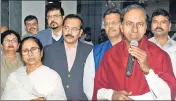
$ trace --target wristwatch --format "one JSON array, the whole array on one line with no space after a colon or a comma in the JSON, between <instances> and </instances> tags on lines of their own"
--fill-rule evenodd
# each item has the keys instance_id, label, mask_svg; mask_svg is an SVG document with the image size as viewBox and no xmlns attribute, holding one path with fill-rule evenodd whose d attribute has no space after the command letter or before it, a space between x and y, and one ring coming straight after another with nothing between
<instances>
[{"instance_id":1,"label":"wristwatch","mask_svg":"<svg viewBox=\"0 0 176 101\"><path fill-rule=\"evenodd\" d=\"M150 73L151 69L150 67L148 72L144 72L145 75L148 75Z\"/></svg>"}]
</instances>

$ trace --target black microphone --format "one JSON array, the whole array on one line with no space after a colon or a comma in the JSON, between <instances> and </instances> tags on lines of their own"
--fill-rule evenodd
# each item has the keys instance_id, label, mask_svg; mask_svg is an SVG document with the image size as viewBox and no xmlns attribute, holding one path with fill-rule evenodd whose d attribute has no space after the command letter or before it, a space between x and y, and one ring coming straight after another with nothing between
<instances>
[{"instance_id":1,"label":"black microphone","mask_svg":"<svg viewBox=\"0 0 176 101\"><path fill-rule=\"evenodd\" d=\"M126 70L126 74L127 76L131 76L132 75L133 65L134 61L134 57L130 54L129 54L127 66ZM130 43L130 46L136 46L137 48L138 44L138 41L134 40L133 39Z\"/></svg>"}]
</instances>

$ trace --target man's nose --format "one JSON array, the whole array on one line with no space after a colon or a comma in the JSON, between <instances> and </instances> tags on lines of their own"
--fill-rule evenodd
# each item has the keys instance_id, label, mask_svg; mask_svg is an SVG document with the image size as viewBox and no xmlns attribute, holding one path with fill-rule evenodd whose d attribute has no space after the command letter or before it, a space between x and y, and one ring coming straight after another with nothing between
<instances>
[{"instance_id":1,"label":"man's nose","mask_svg":"<svg viewBox=\"0 0 176 101\"><path fill-rule=\"evenodd\" d=\"M138 30L137 24L134 24L133 27L132 31L133 29L133 33L134 31L136 33Z\"/></svg>"},{"instance_id":2,"label":"man's nose","mask_svg":"<svg viewBox=\"0 0 176 101\"><path fill-rule=\"evenodd\" d=\"M161 22L158 22L157 25L157 27L160 27L161 26Z\"/></svg>"}]
</instances>

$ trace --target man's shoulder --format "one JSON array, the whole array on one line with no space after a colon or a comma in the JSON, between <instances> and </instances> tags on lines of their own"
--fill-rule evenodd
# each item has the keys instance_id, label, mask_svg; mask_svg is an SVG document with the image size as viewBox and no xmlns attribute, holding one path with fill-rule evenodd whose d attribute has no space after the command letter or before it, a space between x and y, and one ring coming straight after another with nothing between
<instances>
[{"instance_id":1,"label":"man's shoulder","mask_svg":"<svg viewBox=\"0 0 176 101\"><path fill-rule=\"evenodd\" d=\"M64 42L60 41L58 41L52 44L47 45L44 47L44 51L49 50L54 50L56 48L60 48L60 45Z\"/></svg>"},{"instance_id":2,"label":"man's shoulder","mask_svg":"<svg viewBox=\"0 0 176 101\"><path fill-rule=\"evenodd\" d=\"M108 40L106 41L101 43L94 46L94 48L98 48L101 47L105 45L110 41Z\"/></svg>"},{"instance_id":3,"label":"man's shoulder","mask_svg":"<svg viewBox=\"0 0 176 101\"><path fill-rule=\"evenodd\" d=\"M35 36L38 37L44 36L48 37L46 36L51 34L51 28L50 30L49 28L44 30L37 32L39 33Z\"/></svg>"},{"instance_id":4,"label":"man's shoulder","mask_svg":"<svg viewBox=\"0 0 176 101\"><path fill-rule=\"evenodd\" d=\"M148 41L148 48L150 52L154 55L167 55L167 53L154 43L150 41Z\"/></svg>"},{"instance_id":5,"label":"man's shoulder","mask_svg":"<svg viewBox=\"0 0 176 101\"><path fill-rule=\"evenodd\" d=\"M79 43L82 47L90 49L94 48L93 47L92 45L85 43L81 41L79 41Z\"/></svg>"}]
</instances>

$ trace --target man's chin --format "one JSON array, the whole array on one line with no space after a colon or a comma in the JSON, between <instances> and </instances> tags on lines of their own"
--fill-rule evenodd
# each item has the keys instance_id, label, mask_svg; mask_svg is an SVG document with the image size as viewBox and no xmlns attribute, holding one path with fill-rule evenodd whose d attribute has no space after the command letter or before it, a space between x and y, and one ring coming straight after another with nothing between
<instances>
[{"instance_id":1,"label":"man's chin","mask_svg":"<svg viewBox=\"0 0 176 101\"><path fill-rule=\"evenodd\" d=\"M57 29L59 27L51 27L51 29Z\"/></svg>"}]
</instances>

